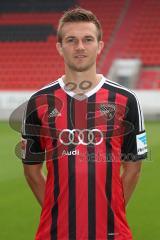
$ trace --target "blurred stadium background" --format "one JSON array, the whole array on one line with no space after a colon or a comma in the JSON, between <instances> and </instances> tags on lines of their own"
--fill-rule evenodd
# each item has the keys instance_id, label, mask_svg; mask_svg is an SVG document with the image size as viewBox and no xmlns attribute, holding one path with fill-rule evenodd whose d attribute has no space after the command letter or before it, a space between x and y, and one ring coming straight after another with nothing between
<instances>
[{"instance_id":1,"label":"blurred stadium background","mask_svg":"<svg viewBox=\"0 0 160 240\"><path fill-rule=\"evenodd\" d=\"M130 203L127 210L129 223L133 231L134 240L156 240L160 239L159 205L160 199L158 176L158 159L160 128L160 0L154 0L60 0L56 1L52 0L6 0L0 2L0 121L0 141L1 145L0 156L0 239L5 240L15 239L18 240L32 240L39 220L40 209L32 194L26 185L23 175L21 163L15 156L14 149L19 140L19 134L9 126L9 119L12 112L20 105L26 101L33 92L48 83L53 81L63 73L63 61L58 55L55 47L56 39L56 31L59 18L66 9L76 6L81 6L94 12L101 21L104 32L104 37L105 47L98 59L97 64L97 72L101 72L110 79L135 90L141 102L144 112L148 137L149 151L149 155L148 160L144 162L141 179L133 198Z\"/></svg>"}]
</instances>

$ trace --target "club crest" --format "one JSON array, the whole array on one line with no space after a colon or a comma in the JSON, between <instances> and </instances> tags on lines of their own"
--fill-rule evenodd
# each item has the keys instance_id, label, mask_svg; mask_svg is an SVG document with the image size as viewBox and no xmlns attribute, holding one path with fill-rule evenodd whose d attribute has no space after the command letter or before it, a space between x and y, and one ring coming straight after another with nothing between
<instances>
[{"instance_id":1,"label":"club crest","mask_svg":"<svg viewBox=\"0 0 160 240\"><path fill-rule=\"evenodd\" d=\"M116 107L114 103L109 103L107 104L102 104L100 105L100 109L101 113L105 115L106 116L108 120L110 120L115 116L116 108Z\"/></svg>"}]
</instances>

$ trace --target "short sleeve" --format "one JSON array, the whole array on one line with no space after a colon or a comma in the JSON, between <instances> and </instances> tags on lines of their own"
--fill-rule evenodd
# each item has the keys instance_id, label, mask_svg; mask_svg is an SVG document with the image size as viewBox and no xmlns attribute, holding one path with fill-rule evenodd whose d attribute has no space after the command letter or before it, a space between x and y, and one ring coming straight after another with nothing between
<instances>
[{"instance_id":1,"label":"short sleeve","mask_svg":"<svg viewBox=\"0 0 160 240\"><path fill-rule=\"evenodd\" d=\"M136 161L141 160L147 158L147 148L146 133L144 123L144 119L142 109L140 103L135 94L132 94L128 99L126 111L125 122L128 127L128 125L130 126L130 130L126 129L123 138L123 142L121 151L122 155L122 160L125 161Z\"/></svg>"},{"instance_id":2,"label":"short sleeve","mask_svg":"<svg viewBox=\"0 0 160 240\"><path fill-rule=\"evenodd\" d=\"M31 98L28 102L26 108L24 112L22 127L22 131L21 148L21 157L24 164L38 164L43 162L45 158L45 150L42 137L41 134L41 122L38 116L38 110L36 104L36 99L35 97L31 97Z\"/></svg>"}]
</instances>

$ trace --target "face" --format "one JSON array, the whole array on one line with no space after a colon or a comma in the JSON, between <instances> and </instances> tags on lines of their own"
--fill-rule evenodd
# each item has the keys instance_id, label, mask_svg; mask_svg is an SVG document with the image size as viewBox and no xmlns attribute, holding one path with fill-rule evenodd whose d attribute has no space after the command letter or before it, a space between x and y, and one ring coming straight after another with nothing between
<instances>
[{"instance_id":1,"label":"face","mask_svg":"<svg viewBox=\"0 0 160 240\"><path fill-rule=\"evenodd\" d=\"M94 66L96 67L96 60L97 56L101 51L103 47L103 42L97 40L97 35L98 35L96 26L92 23L86 22L80 22L76 23L67 23L63 26L62 31L62 45L61 43L57 43L57 49L59 53L64 59L65 65L68 69L79 72L87 71L88 70Z\"/></svg>"}]
</instances>

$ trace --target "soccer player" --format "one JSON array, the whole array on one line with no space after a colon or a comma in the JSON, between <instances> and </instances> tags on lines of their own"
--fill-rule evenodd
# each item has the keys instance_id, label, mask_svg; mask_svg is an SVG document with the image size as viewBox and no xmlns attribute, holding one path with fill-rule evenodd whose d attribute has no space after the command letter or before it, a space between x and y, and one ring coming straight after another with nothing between
<instances>
[{"instance_id":1,"label":"soccer player","mask_svg":"<svg viewBox=\"0 0 160 240\"><path fill-rule=\"evenodd\" d=\"M96 63L97 55L101 53L104 44L102 40L102 29L99 21L93 13L85 9L75 8L64 13L60 20L57 33L58 39L56 46L59 53L64 59L65 73L62 77L46 86L35 93L28 102L24 117L22 132L22 156L25 176L29 185L42 208L39 226L35 238L37 240L132 240L132 235L126 219L125 208L135 188L139 177L141 166L141 160L145 158L147 153L145 132L142 111L136 95L131 91L107 79L102 75L96 73ZM47 176L43 174L42 167L45 160L47 168Z\"/></svg>"}]
</instances>

